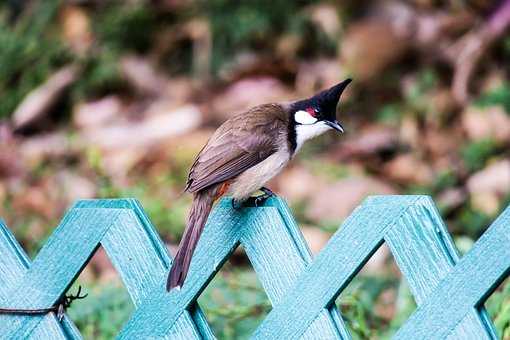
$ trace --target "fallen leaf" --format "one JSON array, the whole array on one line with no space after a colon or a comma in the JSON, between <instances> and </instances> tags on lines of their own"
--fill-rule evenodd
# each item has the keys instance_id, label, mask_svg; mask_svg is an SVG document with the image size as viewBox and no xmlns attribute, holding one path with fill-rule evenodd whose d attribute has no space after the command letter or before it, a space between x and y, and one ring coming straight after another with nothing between
<instances>
[{"instance_id":1,"label":"fallen leaf","mask_svg":"<svg viewBox=\"0 0 510 340\"><path fill-rule=\"evenodd\" d=\"M465 132L471 140L489 139L494 139L500 142L505 142L510 141L510 116L506 114L505 109L501 106L494 106L483 108L481 108L470 106L462 113L462 125Z\"/></svg>"},{"instance_id":2,"label":"fallen leaf","mask_svg":"<svg viewBox=\"0 0 510 340\"><path fill-rule=\"evenodd\" d=\"M351 177L343 179L329 185L323 187L315 192L306 210L306 216L315 221L328 221L330 222L341 221L351 214L355 207L359 205L368 195L389 194L395 194L396 190L390 185L382 181L375 178L366 176L367 177Z\"/></svg>"},{"instance_id":3,"label":"fallen leaf","mask_svg":"<svg viewBox=\"0 0 510 340\"><path fill-rule=\"evenodd\" d=\"M18 106L12 117L13 127L18 130L30 126L43 118L62 95L65 89L69 86L76 80L79 73L77 66L71 65L63 68L56 72L44 83L29 93Z\"/></svg>"},{"instance_id":4,"label":"fallen leaf","mask_svg":"<svg viewBox=\"0 0 510 340\"><path fill-rule=\"evenodd\" d=\"M500 196L510 193L510 159L504 159L488 165L488 166L472 175L467 181L467 187L471 195L474 196L484 193L494 193Z\"/></svg>"},{"instance_id":5,"label":"fallen leaf","mask_svg":"<svg viewBox=\"0 0 510 340\"><path fill-rule=\"evenodd\" d=\"M390 161L384 164L383 171L386 177L387 177L394 181L402 183L409 183L421 185L430 185L434 179L434 175L433 171L429 165L421 160L414 154L410 153L406 154L400 155Z\"/></svg>"},{"instance_id":6,"label":"fallen leaf","mask_svg":"<svg viewBox=\"0 0 510 340\"><path fill-rule=\"evenodd\" d=\"M317 255L327 243L332 235L316 227L306 226L301 226L300 229L310 250L313 255Z\"/></svg>"}]
</instances>

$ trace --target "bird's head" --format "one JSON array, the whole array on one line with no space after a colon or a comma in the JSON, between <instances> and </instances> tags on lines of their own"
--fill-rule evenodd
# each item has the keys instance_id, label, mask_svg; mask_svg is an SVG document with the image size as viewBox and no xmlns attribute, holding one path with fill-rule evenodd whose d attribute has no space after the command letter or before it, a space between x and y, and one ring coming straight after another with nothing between
<instances>
[{"instance_id":1,"label":"bird's head","mask_svg":"<svg viewBox=\"0 0 510 340\"><path fill-rule=\"evenodd\" d=\"M301 146L304 141L321 134L331 129L335 130L342 133L344 130L342 126L336 119L336 108L341 95L344 90L351 81L351 79L346 79L338 84L317 94L310 98L292 103L291 106L291 122L295 127L297 149Z\"/></svg>"}]
</instances>

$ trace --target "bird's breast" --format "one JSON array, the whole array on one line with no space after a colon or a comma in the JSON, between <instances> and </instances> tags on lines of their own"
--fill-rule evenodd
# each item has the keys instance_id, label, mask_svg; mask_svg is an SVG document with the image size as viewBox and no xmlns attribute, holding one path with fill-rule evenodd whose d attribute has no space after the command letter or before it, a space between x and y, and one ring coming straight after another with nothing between
<instances>
[{"instance_id":1,"label":"bird's breast","mask_svg":"<svg viewBox=\"0 0 510 340\"><path fill-rule=\"evenodd\" d=\"M242 201L249 197L253 193L258 190L281 171L290 160L290 155L286 148L276 152L261 162L245 171L232 181L229 187L229 193L235 200Z\"/></svg>"}]
</instances>

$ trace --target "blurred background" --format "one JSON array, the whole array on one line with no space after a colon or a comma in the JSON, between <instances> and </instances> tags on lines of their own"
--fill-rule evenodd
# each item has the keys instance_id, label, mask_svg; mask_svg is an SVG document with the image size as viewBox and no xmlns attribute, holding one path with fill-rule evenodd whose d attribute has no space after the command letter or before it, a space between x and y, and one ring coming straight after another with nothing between
<instances>
[{"instance_id":1,"label":"blurred background","mask_svg":"<svg viewBox=\"0 0 510 340\"><path fill-rule=\"evenodd\" d=\"M338 117L346 129L345 135L327 134L306 145L296 159L269 187L287 200L313 252L317 253L352 210L369 194L425 194L433 196L461 253L466 251L510 201L510 36L507 29L510 22L510 1L468 0L351 1L232 1L152 0L102 1L8 0L0 3L0 214L31 257L35 255L68 208L78 198L134 197L139 199L170 250L174 252L183 230L191 195L181 195L187 172L196 154L217 126L235 113L261 103L304 98L349 76L355 78L339 105ZM387 248L382 247L337 301L355 339L387 339L416 307ZM246 339L272 307L242 251L237 251L198 300L219 339ZM99 250L78 280L91 295L73 304L69 314L87 338L112 339L134 308L104 252ZM486 304L502 338L510 339L510 284L503 283Z\"/></svg>"}]
</instances>

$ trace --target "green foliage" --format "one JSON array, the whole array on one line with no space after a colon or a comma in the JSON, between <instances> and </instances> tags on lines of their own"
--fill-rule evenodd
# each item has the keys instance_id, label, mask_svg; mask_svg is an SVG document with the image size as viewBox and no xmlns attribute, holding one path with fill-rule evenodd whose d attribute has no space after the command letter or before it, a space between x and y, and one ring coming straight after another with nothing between
<instances>
[{"instance_id":1,"label":"green foliage","mask_svg":"<svg viewBox=\"0 0 510 340\"><path fill-rule=\"evenodd\" d=\"M324 49L329 50L334 49L334 42L329 41L325 35L315 32L311 26L306 21L302 11L303 7L316 1L296 1L274 0L252 1L213 0L197 2L197 10L200 15L208 18L211 24L214 44L212 62L213 68L217 70L219 66L229 60L235 55L243 51L265 50L270 51L278 37L286 33L309 37L306 41L315 41L313 53Z\"/></svg>"},{"instance_id":2,"label":"green foliage","mask_svg":"<svg viewBox=\"0 0 510 340\"><path fill-rule=\"evenodd\" d=\"M317 159L309 159L305 161L307 168L309 168L313 175L324 178L330 181L334 181L348 177L349 173L349 169L343 165L338 163L322 160L324 161L317 161Z\"/></svg>"},{"instance_id":3,"label":"green foliage","mask_svg":"<svg viewBox=\"0 0 510 340\"><path fill-rule=\"evenodd\" d=\"M458 178L456 176L455 172L450 170L440 172L436 178L435 179L433 185L433 189L435 192L439 192L446 189L454 187L458 182Z\"/></svg>"},{"instance_id":4,"label":"green foliage","mask_svg":"<svg viewBox=\"0 0 510 340\"><path fill-rule=\"evenodd\" d=\"M50 34L54 26L54 21L60 2L56 0L38 1L29 12L25 13L14 23L9 23L5 5L0 5L0 99L0 118L9 117L23 97L34 88L42 83L59 67L71 60L71 54L54 33Z\"/></svg>"},{"instance_id":5,"label":"green foliage","mask_svg":"<svg viewBox=\"0 0 510 340\"><path fill-rule=\"evenodd\" d=\"M250 335L262 321L266 314L270 311L271 307L270 303L264 291L258 281L254 271L250 270L239 270L232 268L226 268L225 273L228 269L228 275L222 275L223 270L213 279L199 299L199 303L203 310L216 336L220 339L248 339ZM227 262L226 267L230 267Z\"/></svg>"},{"instance_id":6,"label":"green foliage","mask_svg":"<svg viewBox=\"0 0 510 340\"><path fill-rule=\"evenodd\" d=\"M406 285L401 283L396 277L391 276L379 276L357 275L337 300L346 323L349 328L354 339L389 338L416 308L414 301ZM395 314L393 318L390 322L385 318L388 316L378 315L376 306L381 304L382 295L387 293L396 294Z\"/></svg>"},{"instance_id":7,"label":"green foliage","mask_svg":"<svg viewBox=\"0 0 510 340\"><path fill-rule=\"evenodd\" d=\"M407 102L414 108L418 111L423 112L427 109L430 104L427 97L423 95L436 87L438 82L438 76L434 70L430 68L425 68L419 72L416 81L412 83L412 85L407 88L404 94Z\"/></svg>"},{"instance_id":8,"label":"green foliage","mask_svg":"<svg viewBox=\"0 0 510 340\"><path fill-rule=\"evenodd\" d=\"M432 187L428 186L413 184L409 185L405 188L405 194L410 195L431 195L431 197L434 193L434 189Z\"/></svg>"},{"instance_id":9,"label":"green foliage","mask_svg":"<svg viewBox=\"0 0 510 340\"><path fill-rule=\"evenodd\" d=\"M457 249L462 256L468 252L473 247L474 243L473 239L467 236L458 236L454 238L454 242Z\"/></svg>"},{"instance_id":10,"label":"green foliage","mask_svg":"<svg viewBox=\"0 0 510 340\"><path fill-rule=\"evenodd\" d=\"M485 304L491 318L493 320L498 334L501 339L506 339L510 338L510 280L507 279L500 287L496 292L491 295Z\"/></svg>"},{"instance_id":11,"label":"green foliage","mask_svg":"<svg viewBox=\"0 0 510 340\"><path fill-rule=\"evenodd\" d=\"M390 323L389 329L387 333L389 339L390 335L394 334L405 322L411 315L417 307L416 303L413 296L407 283L404 279L401 279L399 283L397 293L397 297L395 302L396 306L395 314Z\"/></svg>"},{"instance_id":12,"label":"green foliage","mask_svg":"<svg viewBox=\"0 0 510 340\"><path fill-rule=\"evenodd\" d=\"M82 60L83 69L81 81L77 82L73 87L72 95L74 100L81 100L92 97L98 96L102 94L107 93L116 89L122 89L124 86L124 82L121 77L118 66L118 56L116 52L106 49L99 54L90 56Z\"/></svg>"},{"instance_id":13,"label":"green foliage","mask_svg":"<svg viewBox=\"0 0 510 340\"><path fill-rule=\"evenodd\" d=\"M488 227L491 220L491 218L482 212L474 209L471 205L468 205L462 209L457 219L459 227L465 234L470 236L476 238Z\"/></svg>"},{"instance_id":14,"label":"green foliage","mask_svg":"<svg viewBox=\"0 0 510 340\"><path fill-rule=\"evenodd\" d=\"M474 103L479 106L484 107L495 105L502 105L505 109L508 114L510 114L510 83L504 82L501 86L482 94Z\"/></svg>"},{"instance_id":15,"label":"green foliage","mask_svg":"<svg viewBox=\"0 0 510 340\"><path fill-rule=\"evenodd\" d=\"M153 33L157 26L157 21L151 6L145 6L140 2L135 5L116 4L107 6L94 17L92 21L96 40L96 48L86 56L78 58L62 41L56 31L55 21L61 2L57 0L36 1L31 10L26 10L16 22L9 23L5 5L0 5L0 77L0 118L9 117L27 94L46 80L60 67L71 62L79 63L82 67L82 74L78 83L72 88L71 95L78 100L106 93L115 89L123 89L123 83L118 68L119 55L127 51L140 52L146 51L152 44Z\"/></svg>"},{"instance_id":16,"label":"green foliage","mask_svg":"<svg viewBox=\"0 0 510 340\"><path fill-rule=\"evenodd\" d=\"M152 36L157 26L155 13L152 6L148 6L139 2L135 5L128 5L120 3L113 5L107 7L101 11L94 22L94 29L96 36L104 50L125 51L132 51L141 52L145 51L150 47L152 40Z\"/></svg>"},{"instance_id":17,"label":"green foliage","mask_svg":"<svg viewBox=\"0 0 510 340\"><path fill-rule=\"evenodd\" d=\"M68 310L68 314L80 330L85 339L96 339L100 340L107 339L114 339L117 334L128 319L134 309L127 292L121 283L113 284L104 284L84 285L83 292L89 295L84 299L75 301ZM76 286L69 293L76 293Z\"/></svg>"},{"instance_id":18,"label":"green foliage","mask_svg":"<svg viewBox=\"0 0 510 340\"><path fill-rule=\"evenodd\" d=\"M384 105L381 109L377 111L376 116L377 121L384 124L389 125L396 126L401 120L404 111L399 103L390 104Z\"/></svg>"},{"instance_id":19,"label":"green foliage","mask_svg":"<svg viewBox=\"0 0 510 340\"><path fill-rule=\"evenodd\" d=\"M466 167L470 171L476 171L484 167L486 163L490 157L497 153L498 149L497 143L492 139L484 139L477 141L471 142L462 148L461 151L462 158Z\"/></svg>"},{"instance_id":20,"label":"green foliage","mask_svg":"<svg viewBox=\"0 0 510 340\"><path fill-rule=\"evenodd\" d=\"M510 37L506 36L503 40L503 44L502 42L503 48L504 53L508 59L509 56L510 58Z\"/></svg>"},{"instance_id":21,"label":"green foliage","mask_svg":"<svg viewBox=\"0 0 510 340\"><path fill-rule=\"evenodd\" d=\"M93 18L93 29L98 48L81 60L83 66L83 77L74 88L73 95L78 99L96 96L116 90L123 90L124 82L120 74L118 65L121 54L128 52L144 52L149 49L153 41L153 35L158 23L153 7L145 5L142 1L135 4L129 5L119 3L107 5Z\"/></svg>"},{"instance_id":22,"label":"green foliage","mask_svg":"<svg viewBox=\"0 0 510 340\"><path fill-rule=\"evenodd\" d=\"M439 81L439 76L437 70L427 67L418 72L414 80L409 85L404 87L403 97L397 101L387 102L377 110L375 116L377 121L386 125L395 126L399 126L404 116L409 115L424 118L430 115L434 115L438 114L433 101L430 100L430 95L433 90L437 88Z\"/></svg>"},{"instance_id":23,"label":"green foliage","mask_svg":"<svg viewBox=\"0 0 510 340\"><path fill-rule=\"evenodd\" d=\"M407 100L412 103L418 104L422 105L423 94L429 91L437 86L438 77L434 69L429 68L425 68L419 72L416 81L412 83L412 85L407 88L404 94Z\"/></svg>"}]
</instances>

